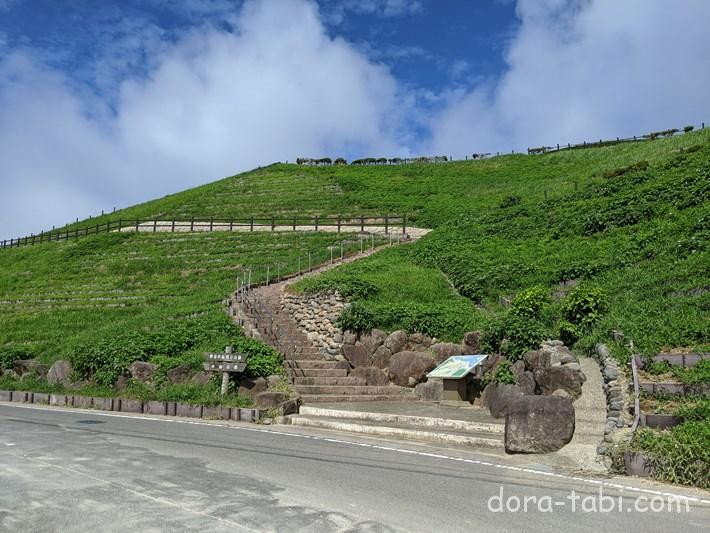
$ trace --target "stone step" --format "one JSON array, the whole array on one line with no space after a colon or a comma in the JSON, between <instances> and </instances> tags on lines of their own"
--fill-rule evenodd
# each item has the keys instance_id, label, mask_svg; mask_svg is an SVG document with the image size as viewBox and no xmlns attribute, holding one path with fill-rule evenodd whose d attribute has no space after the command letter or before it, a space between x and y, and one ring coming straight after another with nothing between
<instances>
[{"instance_id":1,"label":"stone step","mask_svg":"<svg viewBox=\"0 0 710 533\"><path fill-rule=\"evenodd\" d=\"M294 390L303 395L356 395L360 396L367 395L402 395L413 396L412 389L394 386L354 386L332 385L300 385L294 386Z\"/></svg>"},{"instance_id":2,"label":"stone step","mask_svg":"<svg viewBox=\"0 0 710 533\"><path fill-rule=\"evenodd\" d=\"M297 368L293 369L287 368L286 371L291 377L328 377L337 378L346 377L348 372L346 369L328 368Z\"/></svg>"},{"instance_id":3,"label":"stone step","mask_svg":"<svg viewBox=\"0 0 710 533\"><path fill-rule=\"evenodd\" d=\"M312 376L308 377L294 377L294 386L365 386L367 381L363 378L346 376L342 377L319 377Z\"/></svg>"},{"instance_id":4,"label":"stone step","mask_svg":"<svg viewBox=\"0 0 710 533\"><path fill-rule=\"evenodd\" d=\"M307 404L324 402L323 403L355 402L388 401L398 402L407 401L415 401L418 399L412 394L410 395L406 394L396 395L338 395L316 394L309 394L301 395L302 402Z\"/></svg>"},{"instance_id":5,"label":"stone step","mask_svg":"<svg viewBox=\"0 0 710 533\"><path fill-rule=\"evenodd\" d=\"M307 368L319 368L328 369L339 368L343 368L343 363L337 361L315 360L303 360L298 359L294 360L291 360L295 363L296 367L304 369Z\"/></svg>"},{"instance_id":6,"label":"stone step","mask_svg":"<svg viewBox=\"0 0 710 533\"><path fill-rule=\"evenodd\" d=\"M366 421L345 418L298 414L288 416L288 423L294 425L327 429L363 434L445 444L450 444L480 448L503 448L503 439L502 434L483 431L459 430L447 428L427 426L420 426L416 424L406 424L394 425L386 422Z\"/></svg>"}]
</instances>

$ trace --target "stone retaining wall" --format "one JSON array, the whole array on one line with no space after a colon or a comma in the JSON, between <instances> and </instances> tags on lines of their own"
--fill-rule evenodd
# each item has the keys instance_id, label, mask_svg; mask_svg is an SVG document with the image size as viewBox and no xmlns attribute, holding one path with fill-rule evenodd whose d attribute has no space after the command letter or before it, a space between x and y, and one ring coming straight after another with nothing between
<instances>
[{"instance_id":1,"label":"stone retaining wall","mask_svg":"<svg viewBox=\"0 0 710 533\"><path fill-rule=\"evenodd\" d=\"M302 295L283 293L281 307L288 311L294 321L313 344L322 354L326 360L342 360L341 350L343 342L343 331L336 326L336 322L345 306L344 300L337 290L313 295Z\"/></svg>"},{"instance_id":2,"label":"stone retaining wall","mask_svg":"<svg viewBox=\"0 0 710 533\"><path fill-rule=\"evenodd\" d=\"M265 417L266 409L195 405L179 402L142 401L133 399L93 397L74 395L39 393L28 391L0 391L0 401L5 401L93 409L118 412L124 412L225 420L256 422Z\"/></svg>"},{"instance_id":3,"label":"stone retaining wall","mask_svg":"<svg viewBox=\"0 0 710 533\"><path fill-rule=\"evenodd\" d=\"M634 401L629 391L630 387L629 381L619 364L611 355L608 347L604 344L596 344L595 352L602 371L604 382L604 390L607 401L607 419L604 438L597 450L599 454L604 454L607 450L608 446L625 439L629 436L629 429L633 422L633 416L631 412Z\"/></svg>"}]
</instances>

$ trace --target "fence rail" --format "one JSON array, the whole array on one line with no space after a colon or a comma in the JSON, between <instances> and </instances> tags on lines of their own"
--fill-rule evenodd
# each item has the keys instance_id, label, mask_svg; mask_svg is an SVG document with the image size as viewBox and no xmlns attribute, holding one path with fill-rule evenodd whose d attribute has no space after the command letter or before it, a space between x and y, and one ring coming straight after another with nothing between
<instances>
[{"instance_id":1,"label":"fence rail","mask_svg":"<svg viewBox=\"0 0 710 533\"><path fill-rule=\"evenodd\" d=\"M49 242L56 242L112 232L183 233L214 232L297 231L351 231L355 230L364 233L375 227L384 229L385 234L397 233L406 234L407 226L407 216L324 216L315 215L311 217L295 216L287 217L281 216L199 220L195 219L186 220L134 219L127 220L121 219L85 227L77 227L50 231L0 242L0 249L28 246Z\"/></svg>"}]
</instances>

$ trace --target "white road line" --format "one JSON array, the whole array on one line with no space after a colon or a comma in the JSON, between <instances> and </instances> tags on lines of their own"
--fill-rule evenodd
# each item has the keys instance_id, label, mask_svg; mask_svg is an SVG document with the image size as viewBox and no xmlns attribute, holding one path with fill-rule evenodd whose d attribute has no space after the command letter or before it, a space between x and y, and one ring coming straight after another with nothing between
<instances>
[{"instance_id":1,"label":"white road line","mask_svg":"<svg viewBox=\"0 0 710 533\"><path fill-rule=\"evenodd\" d=\"M523 473L533 475L582 483L616 489L622 492L626 491L673 498L705 505L710 505L710 499L706 499L669 492L649 489L600 480L543 471L530 468L509 465L436 453L403 449L389 446L350 441L328 437L324 437L286 432L282 431L216 423L172 418L124 415L116 413L89 410L41 407L28 405L4 404L14 407L44 411L73 413L84 412L89 415L155 421L167 423L173 423L219 427L250 432L269 434L334 443L391 452L459 462Z\"/></svg>"}]
</instances>

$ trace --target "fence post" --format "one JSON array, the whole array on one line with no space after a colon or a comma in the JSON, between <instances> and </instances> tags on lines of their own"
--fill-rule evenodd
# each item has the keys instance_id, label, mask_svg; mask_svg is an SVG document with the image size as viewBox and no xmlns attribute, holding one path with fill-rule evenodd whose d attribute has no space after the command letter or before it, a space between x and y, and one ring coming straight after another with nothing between
<instances>
[{"instance_id":1,"label":"fence post","mask_svg":"<svg viewBox=\"0 0 710 533\"><path fill-rule=\"evenodd\" d=\"M254 230L254 216L251 216L250 231L253 232Z\"/></svg>"},{"instance_id":2,"label":"fence post","mask_svg":"<svg viewBox=\"0 0 710 533\"><path fill-rule=\"evenodd\" d=\"M232 232L233 230L234 219L232 218L230 218L230 220L229 231Z\"/></svg>"},{"instance_id":3,"label":"fence post","mask_svg":"<svg viewBox=\"0 0 710 533\"><path fill-rule=\"evenodd\" d=\"M388 220L388 215L385 215L385 234L387 235L389 233L388 230L388 225L389 227Z\"/></svg>"},{"instance_id":4,"label":"fence post","mask_svg":"<svg viewBox=\"0 0 710 533\"><path fill-rule=\"evenodd\" d=\"M295 233L296 230L297 220L295 215L293 218L293 224L292 229Z\"/></svg>"},{"instance_id":5,"label":"fence post","mask_svg":"<svg viewBox=\"0 0 710 533\"><path fill-rule=\"evenodd\" d=\"M119 219L118 224L118 231L120 234L122 227L122 219Z\"/></svg>"},{"instance_id":6,"label":"fence post","mask_svg":"<svg viewBox=\"0 0 710 533\"><path fill-rule=\"evenodd\" d=\"M315 231L318 231L319 223L319 216L317 215L315 215Z\"/></svg>"},{"instance_id":7,"label":"fence post","mask_svg":"<svg viewBox=\"0 0 710 533\"><path fill-rule=\"evenodd\" d=\"M175 219L173 219L171 225L171 233L174 233L175 231L175 223L176 223Z\"/></svg>"},{"instance_id":8,"label":"fence post","mask_svg":"<svg viewBox=\"0 0 710 533\"><path fill-rule=\"evenodd\" d=\"M190 232L194 232L194 217L191 218Z\"/></svg>"},{"instance_id":9,"label":"fence post","mask_svg":"<svg viewBox=\"0 0 710 533\"><path fill-rule=\"evenodd\" d=\"M272 232L275 231L275 217L276 216L272 215L271 226Z\"/></svg>"},{"instance_id":10,"label":"fence post","mask_svg":"<svg viewBox=\"0 0 710 533\"><path fill-rule=\"evenodd\" d=\"M364 217L362 214L360 218L361 228L361 232L364 232Z\"/></svg>"},{"instance_id":11,"label":"fence post","mask_svg":"<svg viewBox=\"0 0 710 533\"><path fill-rule=\"evenodd\" d=\"M210 234L213 230L213 223L214 221L212 216L210 219L209 233L210 231Z\"/></svg>"},{"instance_id":12,"label":"fence post","mask_svg":"<svg viewBox=\"0 0 710 533\"><path fill-rule=\"evenodd\" d=\"M406 213L403 218L403 222L402 233L404 235L406 235L407 217Z\"/></svg>"},{"instance_id":13,"label":"fence post","mask_svg":"<svg viewBox=\"0 0 710 533\"><path fill-rule=\"evenodd\" d=\"M269 279L270 267L271 266L267 265L266 280L266 284L268 287L269 283Z\"/></svg>"},{"instance_id":14,"label":"fence post","mask_svg":"<svg viewBox=\"0 0 710 533\"><path fill-rule=\"evenodd\" d=\"M154 219L153 224L153 233L156 233L157 231L157 219Z\"/></svg>"},{"instance_id":15,"label":"fence post","mask_svg":"<svg viewBox=\"0 0 710 533\"><path fill-rule=\"evenodd\" d=\"M139 219L136 219L135 226L135 230L138 234L139 230Z\"/></svg>"},{"instance_id":16,"label":"fence post","mask_svg":"<svg viewBox=\"0 0 710 533\"><path fill-rule=\"evenodd\" d=\"M310 251L308 255L309 261L309 272L311 271L312 267L312 257Z\"/></svg>"},{"instance_id":17,"label":"fence post","mask_svg":"<svg viewBox=\"0 0 710 533\"><path fill-rule=\"evenodd\" d=\"M338 223L337 230L339 234L341 231L341 217L339 214L337 225Z\"/></svg>"}]
</instances>

